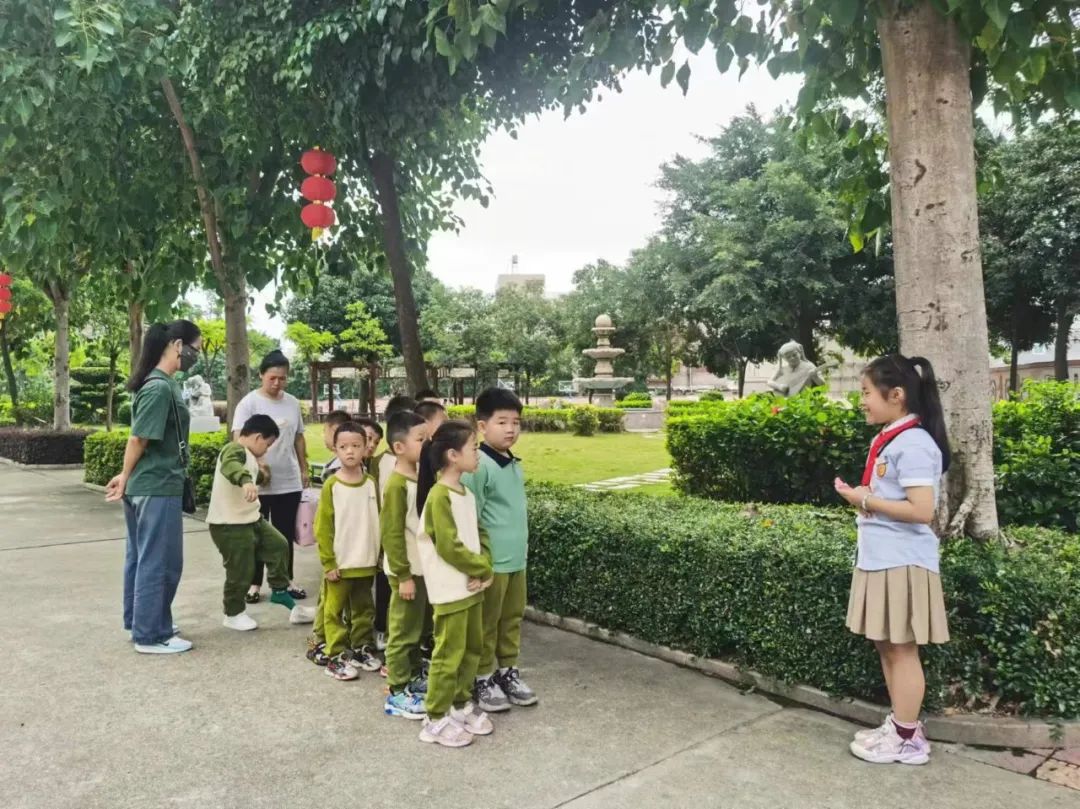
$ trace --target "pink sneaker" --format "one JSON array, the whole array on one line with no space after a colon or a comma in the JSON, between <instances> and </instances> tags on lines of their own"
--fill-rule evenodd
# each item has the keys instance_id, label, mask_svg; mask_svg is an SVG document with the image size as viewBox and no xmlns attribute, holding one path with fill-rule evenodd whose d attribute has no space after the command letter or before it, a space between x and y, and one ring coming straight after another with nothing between
<instances>
[{"instance_id":1,"label":"pink sneaker","mask_svg":"<svg viewBox=\"0 0 1080 809\"><path fill-rule=\"evenodd\" d=\"M890 721L890 726L882 733L862 743L854 741L850 744L850 750L856 757L871 763L898 763L910 765L923 765L929 761L929 745L921 725L910 739L902 739Z\"/></svg>"},{"instance_id":2,"label":"pink sneaker","mask_svg":"<svg viewBox=\"0 0 1080 809\"><path fill-rule=\"evenodd\" d=\"M864 746L871 740L884 733L892 726L893 714L891 710L881 725L874 728L863 729L856 732L854 736L855 741Z\"/></svg>"},{"instance_id":3,"label":"pink sneaker","mask_svg":"<svg viewBox=\"0 0 1080 809\"><path fill-rule=\"evenodd\" d=\"M493 724L486 714L478 709L473 702L469 702L461 709L452 709L450 715L453 721L461 726L472 735L490 735L494 730Z\"/></svg>"},{"instance_id":4,"label":"pink sneaker","mask_svg":"<svg viewBox=\"0 0 1080 809\"><path fill-rule=\"evenodd\" d=\"M419 735L421 742L432 743L454 748L467 746L473 742L473 736L460 725L453 720L447 715L437 721L425 720Z\"/></svg>"}]
</instances>

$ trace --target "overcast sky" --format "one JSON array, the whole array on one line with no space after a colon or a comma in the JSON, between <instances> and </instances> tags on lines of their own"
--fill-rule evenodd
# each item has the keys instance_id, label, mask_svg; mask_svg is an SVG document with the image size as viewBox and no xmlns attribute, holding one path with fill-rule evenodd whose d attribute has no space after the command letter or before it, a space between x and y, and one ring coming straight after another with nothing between
<instances>
[{"instance_id":1,"label":"overcast sky","mask_svg":"<svg viewBox=\"0 0 1080 809\"><path fill-rule=\"evenodd\" d=\"M486 210L477 203L460 203L456 210L466 223L461 233L438 233L430 243L429 266L434 275L450 286L471 286L492 292L499 274L509 271L512 254L519 255L519 272L545 274L549 293L569 291L575 270L602 257L617 264L659 227L658 207L664 196L655 186L661 164L678 154L699 158L705 150L695 136L711 136L753 102L763 114L794 101L799 85L798 76L773 80L764 69L751 68L739 82L734 73L719 75L711 48L691 58L692 73L689 93L684 97L675 83L661 89L658 74L633 73L624 81L622 94L606 92L583 113L567 119L557 110L530 119L520 127L517 141L500 132L482 147L482 166L496 193ZM252 314L254 327L278 337L285 326L266 315L264 303L273 297L271 289L257 295Z\"/></svg>"}]
</instances>

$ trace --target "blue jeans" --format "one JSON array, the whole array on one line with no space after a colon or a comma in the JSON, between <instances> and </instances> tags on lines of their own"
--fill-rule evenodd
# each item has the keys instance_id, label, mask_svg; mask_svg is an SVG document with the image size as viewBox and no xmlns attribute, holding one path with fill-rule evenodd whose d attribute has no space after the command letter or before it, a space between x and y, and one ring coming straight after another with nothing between
<instances>
[{"instance_id":1,"label":"blue jeans","mask_svg":"<svg viewBox=\"0 0 1080 809\"><path fill-rule=\"evenodd\" d=\"M124 627L131 631L134 643L148 645L167 641L172 635L172 620L171 605L182 574L183 554L182 498L177 496L125 496L123 500L127 531L127 540L124 573Z\"/></svg>"}]
</instances>

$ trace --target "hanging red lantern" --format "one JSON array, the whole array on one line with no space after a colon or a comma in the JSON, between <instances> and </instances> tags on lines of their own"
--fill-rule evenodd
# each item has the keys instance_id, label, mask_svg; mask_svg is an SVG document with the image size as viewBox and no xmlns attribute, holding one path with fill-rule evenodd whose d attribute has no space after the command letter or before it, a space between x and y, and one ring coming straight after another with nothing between
<instances>
[{"instance_id":1,"label":"hanging red lantern","mask_svg":"<svg viewBox=\"0 0 1080 809\"><path fill-rule=\"evenodd\" d=\"M6 287L0 287L0 301L10 301L12 297L12 292L10 288Z\"/></svg>"},{"instance_id":2,"label":"hanging red lantern","mask_svg":"<svg viewBox=\"0 0 1080 809\"><path fill-rule=\"evenodd\" d=\"M336 158L330 153L317 148L309 150L302 155L300 163L305 172L310 175L329 175L336 172Z\"/></svg>"},{"instance_id":3,"label":"hanging red lantern","mask_svg":"<svg viewBox=\"0 0 1080 809\"><path fill-rule=\"evenodd\" d=\"M305 206L301 211L301 219L306 226L315 230L321 230L330 227L335 224L336 219L333 209L320 203L312 203ZM313 234L314 239L318 237Z\"/></svg>"},{"instance_id":4,"label":"hanging red lantern","mask_svg":"<svg viewBox=\"0 0 1080 809\"><path fill-rule=\"evenodd\" d=\"M12 303L8 300L0 300L0 319L12 310Z\"/></svg>"},{"instance_id":5,"label":"hanging red lantern","mask_svg":"<svg viewBox=\"0 0 1080 809\"><path fill-rule=\"evenodd\" d=\"M325 177L321 176L310 176L303 181L300 188L301 194L303 197L314 202L326 202L333 201L336 196L336 188L334 182Z\"/></svg>"},{"instance_id":6,"label":"hanging red lantern","mask_svg":"<svg viewBox=\"0 0 1080 809\"><path fill-rule=\"evenodd\" d=\"M11 304L12 292L10 286L12 282L12 277L6 273L0 273L0 320L3 320L6 315L12 311L12 302Z\"/></svg>"},{"instance_id":7,"label":"hanging red lantern","mask_svg":"<svg viewBox=\"0 0 1080 809\"><path fill-rule=\"evenodd\" d=\"M12 282L12 277L8 274L4 273L0 273L0 287L6 286L10 286Z\"/></svg>"}]
</instances>

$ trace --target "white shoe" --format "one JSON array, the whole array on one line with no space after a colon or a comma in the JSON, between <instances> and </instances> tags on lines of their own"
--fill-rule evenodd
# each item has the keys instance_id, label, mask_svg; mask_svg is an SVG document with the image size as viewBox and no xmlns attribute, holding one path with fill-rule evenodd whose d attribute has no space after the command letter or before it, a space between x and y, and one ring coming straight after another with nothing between
<instances>
[{"instance_id":1,"label":"white shoe","mask_svg":"<svg viewBox=\"0 0 1080 809\"><path fill-rule=\"evenodd\" d=\"M226 616L223 621L223 626L227 628L239 631L248 631L256 629L258 625L256 621L246 614L246 611L233 616Z\"/></svg>"},{"instance_id":2,"label":"white shoe","mask_svg":"<svg viewBox=\"0 0 1080 809\"><path fill-rule=\"evenodd\" d=\"M385 651L387 647L387 634L384 632L377 632L376 635L375 645L377 651Z\"/></svg>"},{"instance_id":3,"label":"white shoe","mask_svg":"<svg viewBox=\"0 0 1080 809\"><path fill-rule=\"evenodd\" d=\"M291 624L312 624L316 616L316 611L314 607L295 605L290 612L289 620Z\"/></svg>"},{"instance_id":4,"label":"white shoe","mask_svg":"<svg viewBox=\"0 0 1080 809\"><path fill-rule=\"evenodd\" d=\"M493 724L485 712L481 712L471 700L461 709L451 709L450 717L472 735L479 735L483 736L490 735L494 730Z\"/></svg>"},{"instance_id":5,"label":"white shoe","mask_svg":"<svg viewBox=\"0 0 1080 809\"><path fill-rule=\"evenodd\" d=\"M437 721L427 720L425 721L419 735L420 742L433 743L448 747L463 747L472 743L474 737L448 715Z\"/></svg>"},{"instance_id":6,"label":"white shoe","mask_svg":"<svg viewBox=\"0 0 1080 809\"><path fill-rule=\"evenodd\" d=\"M178 637L173 637L166 641L154 644L135 644L134 648L136 652L144 654L175 654L188 651L193 648L193 644L189 641Z\"/></svg>"},{"instance_id":7,"label":"white shoe","mask_svg":"<svg viewBox=\"0 0 1080 809\"><path fill-rule=\"evenodd\" d=\"M892 726L893 713L890 711L881 725L874 728L868 728L857 731L853 736L856 742L864 746L870 743L879 736L885 734Z\"/></svg>"}]
</instances>

